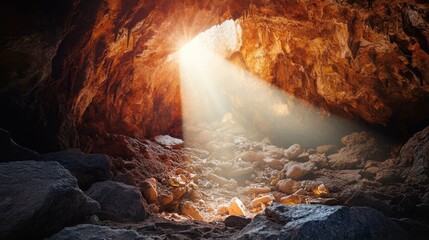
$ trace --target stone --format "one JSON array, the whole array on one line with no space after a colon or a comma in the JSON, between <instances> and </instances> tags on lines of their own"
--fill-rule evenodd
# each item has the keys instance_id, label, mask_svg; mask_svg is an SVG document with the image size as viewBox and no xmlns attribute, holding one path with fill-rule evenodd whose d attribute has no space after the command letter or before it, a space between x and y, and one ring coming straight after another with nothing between
<instances>
[{"instance_id":1,"label":"stone","mask_svg":"<svg viewBox=\"0 0 429 240\"><path fill-rule=\"evenodd\" d=\"M246 168L241 168L235 169L231 171L230 176L235 178L240 177L244 177L249 176L255 172L254 168L252 167L244 167Z\"/></svg>"},{"instance_id":2,"label":"stone","mask_svg":"<svg viewBox=\"0 0 429 240\"><path fill-rule=\"evenodd\" d=\"M56 161L58 162L71 172L71 174L77 178L79 186L84 190L88 189L91 185L97 182L108 180L112 180L113 176L111 170L111 163L107 156L103 154L89 154L81 152L79 149L70 149L62 151L44 154L40 157L39 161Z\"/></svg>"},{"instance_id":3,"label":"stone","mask_svg":"<svg viewBox=\"0 0 429 240\"><path fill-rule=\"evenodd\" d=\"M304 152L300 145L299 144L295 144L289 147L289 148L285 150L284 154L287 158L292 159L296 158L297 157Z\"/></svg>"},{"instance_id":4,"label":"stone","mask_svg":"<svg viewBox=\"0 0 429 240\"><path fill-rule=\"evenodd\" d=\"M247 214L246 209L244 205L241 200L236 197L233 197L230 202L228 207L228 211L230 215L241 216L246 216Z\"/></svg>"},{"instance_id":5,"label":"stone","mask_svg":"<svg viewBox=\"0 0 429 240\"><path fill-rule=\"evenodd\" d=\"M84 222L88 217L97 213L100 209L100 205L96 202L85 195L78 187L77 180L62 166L57 162L20 161L16 162L0 163L0 227L1 239L38 239L49 236L67 226Z\"/></svg>"},{"instance_id":6,"label":"stone","mask_svg":"<svg viewBox=\"0 0 429 240\"><path fill-rule=\"evenodd\" d=\"M239 155L238 158L240 158L244 161L249 162L259 162L263 160L264 159L264 155L253 151L248 151Z\"/></svg>"},{"instance_id":7,"label":"stone","mask_svg":"<svg viewBox=\"0 0 429 240\"><path fill-rule=\"evenodd\" d=\"M226 205L220 205L217 210L217 214L222 216L225 215L229 214L228 206Z\"/></svg>"},{"instance_id":8,"label":"stone","mask_svg":"<svg viewBox=\"0 0 429 240\"><path fill-rule=\"evenodd\" d=\"M395 164L401 167L409 167L409 170L402 173L402 178L405 178L406 183L413 184L425 184L429 183L429 126L423 130L413 135L401 149L399 156Z\"/></svg>"},{"instance_id":9,"label":"stone","mask_svg":"<svg viewBox=\"0 0 429 240\"><path fill-rule=\"evenodd\" d=\"M232 215L225 218L224 223L226 227L231 227L241 229L245 227L250 223L252 219L250 218L248 218L237 216Z\"/></svg>"},{"instance_id":10,"label":"stone","mask_svg":"<svg viewBox=\"0 0 429 240\"><path fill-rule=\"evenodd\" d=\"M387 168L385 169L381 169L376 172L374 179L379 182L385 184L392 184L405 182L401 175L401 171L400 173L399 169L391 168Z\"/></svg>"},{"instance_id":11,"label":"stone","mask_svg":"<svg viewBox=\"0 0 429 240\"><path fill-rule=\"evenodd\" d=\"M67 227L61 230L61 231L50 237L46 240L76 240L101 239L124 240L151 240L152 238L140 235L140 234L133 230L119 229L113 229L109 227L105 226L101 226L88 224L82 224L71 227Z\"/></svg>"},{"instance_id":12,"label":"stone","mask_svg":"<svg viewBox=\"0 0 429 240\"><path fill-rule=\"evenodd\" d=\"M251 194L260 194L267 193L272 191L270 187L266 186L249 186L244 189L244 193Z\"/></svg>"},{"instance_id":13,"label":"stone","mask_svg":"<svg viewBox=\"0 0 429 240\"><path fill-rule=\"evenodd\" d=\"M295 205L293 204L305 203L305 198L298 195L293 194L281 198L280 201L282 204Z\"/></svg>"},{"instance_id":14,"label":"stone","mask_svg":"<svg viewBox=\"0 0 429 240\"><path fill-rule=\"evenodd\" d=\"M382 201L376 198L372 195L366 192L358 190L344 203L347 206L361 206L370 207L378 210L382 212L387 215L391 215L392 211L388 205Z\"/></svg>"},{"instance_id":15,"label":"stone","mask_svg":"<svg viewBox=\"0 0 429 240\"><path fill-rule=\"evenodd\" d=\"M314 199L310 199L308 203L311 204L319 204L332 206L340 204L339 203L339 201L337 199L333 198L312 198Z\"/></svg>"},{"instance_id":16,"label":"stone","mask_svg":"<svg viewBox=\"0 0 429 240\"><path fill-rule=\"evenodd\" d=\"M173 194L170 192L165 192L167 193L162 193L158 195L158 202L163 206L165 206L171 203L172 201L173 203L174 198Z\"/></svg>"},{"instance_id":17,"label":"stone","mask_svg":"<svg viewBox=\"0 0 429 240\"><path fill-rule=\"evenodd\" d=\"M301 180L306 176L314 169L315 165L315 164L311 162L306 162L308 163L303 163L295 164L288 166L285 172L285 176L294 180Z\"/></svg>"},{"instance_id":18,"label":"stone","mask_svg":"<svg viewBox=\"0 0 429 240\"><path fill-rule=\"evenodd\" d=\"M187 201L183 204L182 209L182 214L187 216L195 220L199 220L200 221L204 220L204 219L201 215L198 209L194 206L192 202L188 201Z\"/></svg>"},{"instance_id":19,"label":"stone","mask_svg":"<svg viewBox=\"0 0 429 240\"><path fill-rule=\"evenodd\" d=\"M317 153L320 154L330 155L337 152L338 150L337 146L330 144L332 145L322 145L317 147L316 150Z\"/></svg>"},{"instance_id":20,"label":"stone","mask_svg":"<svg viewBox=\"0 0 429 240\"><path fill-rule=\"evenodd\" d=\"M124 183L128 185L137 186L137 184L134 179L133 175L129 172L125 172L127 173L120 173L115 177L115 181Z\"/></svg>"},{"instance_id":21,"label":"stone","mask_svg":"<svg viewBox=\"0 0 429 240\"><path fill-rule=\"evenodd\" d=\"M283 169L285 165L286 159L279 159L267 158L268 157L264 158L264 162L271 168L277 170L281 170Z\"/></svg>"},{"instance_id":22,"label":"stone","mask_svg":"<svg viewBox=\"0 0 429 240\"><path fill-rule=\"evenodd\" d=\"M256 216L253 221L234 236L234 239L259 239L263 240L268 239L301 240L308 239L349 239L354 240L367 239L371 240L386 239L398 240L411 238L396 222L374 209L365 207L352 207L315 205L302 205L304 204L290 205L275 204L266 208L264 213Z\"/></svg>"},{"instance_id":23,"label":"stone","mask_svg":"<svg viewBox=\"0 0 429 240\"><path fill-rule=\"evenodd\" d=\"M36 152L30 149L21 146L14 142L11 137L9 132L1 128L0 129L0 162L16 161L31 160L35 160L39 158L39 154Z\"/></svg>"},{"instance_id":24,"label":"stone","mask_svg":"<svg viewBox=\"0 0 429 240\"><path fill-rule=\"evenodd\" d=\"M328 158L323 154L313 154L309 156L309 161L315 163L318 168L328 168L330 166Z\"/></svg>"},{"instance_id":25,"label":"stone","mask_svg":"<svg viewBox=\"0 0 429 240\"><path fill-rule=\"evenodd\" d=\"M237 182L233 179L229 179L229 180L223 177L217 175L213 173L208 173L207 176L208 180L212 181L222 186L225 185L231 185L231 187L237 187Z\"/></svg>"},{"instance_id":26,"label":"stone","mask_svg":"<svg viewBox=\"0 0 429 240\"><path fill-rule=\"evenodd\" d=\"M154 178L149 178L145 180L141 183L140 189L144 197L149 203L153 203L154 202L158 199L157 184L157 180Z\"/></svg>"},{"instance_id":27,"label":"stone","mask_svg":"<svg viewBox=\"0 0 429 240\"><path fill-rule=\"evenodd\" d=\"M256 198L251 201L251 206L254 208L258 207L261 204L269 204L274 200L274 196L270 195L267 195L263 196Z\"/></svg>"},{"instance_id":28,"label":"stone","mask_svg":"<svg viewBox=\"0 0 429 240\"><path fill-rule=\"evenodd\" d=\"M106 181L104 182L99 182L92 185L90 189L86 191L86 194L100 203L101 211L97 214L101 220L108 219L118 221L143 221L146 217L146 210L144 200L138 188L134 186L127 185L123 183L111 181Z\"/></svg>"},{"instance_id":29,"label":"stone","mask_svg":"<svg viewBox=\"0 0 429 240\"><path fill-rule=\"evenodd\" d=\"M426 239L429 234L429 228L426 224L407 218L403 218L399 219L394 217L394 221L404 229L410 236L409 240L410 239L417 239L422 240Z\"/></svg>"},{"instance_id":30,"label":"stone","mask_svg":"<svg viewBox=\"0 0 429 240\"><path fill-rule=\"evenodd\" d=\"M290 179L282 179L277 182L276 187L281 191L287 194L291 194L295 192L301 188L301 183L297 181Z\"/></svg>"},{"instance_id":31,"label":"stone","mask_svg":"<svg viewBox=\"0 0 429 240\"><path fill-rule=\"evenodd\" d=\"M383 155L379 149L376 140L367 132L356 132L349 135L343 137L341 140L345 147L341 148L338 153L332 154L328 156L329 162L332 168L337 169L354 169L367 160L382 160Z\"/></svg>"},{"instance_id":32,"label":"stone","mask_svg":"<svg viewBox=\"0 0 429 240\"><path fill-rule=\"evenodd\" d=\"M176 138L174 138L168 135L159 135L154 137L155 142L156 142L161 145L175 149L177 149L182 148L184 144L183 140Z\"/></svg>"}]
</instances>

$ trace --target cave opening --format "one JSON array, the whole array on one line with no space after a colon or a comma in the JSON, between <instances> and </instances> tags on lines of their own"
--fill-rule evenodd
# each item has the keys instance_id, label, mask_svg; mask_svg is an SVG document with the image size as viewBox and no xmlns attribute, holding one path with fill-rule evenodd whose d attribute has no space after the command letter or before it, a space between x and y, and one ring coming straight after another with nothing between
<instances>
[{"instance_id":1,"label":"cave opening","mask_svg":"<svg viewBox=\"0 0 429 240\"><path fill-rule=\"evenodd\" d=\"M429 55L427 51L429 5L423 1L405 0L358 1L196 0L128 1L124 0L64 1L45 0L28 5L24 0L5 1L0 4L0 136L0 239L82 239L97 238L144 239L426 239L429 234L429 103Z\"/></svg>"}]
</instances>

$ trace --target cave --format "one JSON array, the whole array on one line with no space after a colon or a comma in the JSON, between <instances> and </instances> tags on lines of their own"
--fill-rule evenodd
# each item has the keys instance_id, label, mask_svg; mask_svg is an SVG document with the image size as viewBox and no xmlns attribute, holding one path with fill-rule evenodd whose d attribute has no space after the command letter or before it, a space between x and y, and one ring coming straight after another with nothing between
<instances>
[{"instance_id":1,"label":"cave","mask_svg":"<svg viewBox=\"0 0 429 240\"><path fill-rule=\"evenodd\" d=\"M37 1L3 0L0 6L0 239L367 239L427 239L429 232L429 5L425 0L148 0L41 0Z\"/></svg>"}]
</instances>

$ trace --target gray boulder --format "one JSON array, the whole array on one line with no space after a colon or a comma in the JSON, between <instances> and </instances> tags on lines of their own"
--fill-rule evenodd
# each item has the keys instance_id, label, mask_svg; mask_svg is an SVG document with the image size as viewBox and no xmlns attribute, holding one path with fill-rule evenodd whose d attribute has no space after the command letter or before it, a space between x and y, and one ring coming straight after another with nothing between
<instances>
[{"instance_id":1,"label":"gray boulder","mask_svg":"<svg viewBox=\"0 0 429 240\"><path fill-rule=\"evenodd\" d=\"M98 203L87 197L78 187L76 179L64 168L57 162L20 161L16 162L0 163L0 239L38 239L52 234L60 230L66 226L82 222L89 216L94 214L99 211L100 207Z\"/></svg>"},{"instance_id":2,"label":"gray boulder","mask_svg":"<svg viewBox=\"0 0 429 240\"><path fill-rule=\"evenodd\" d=\"M97 215L102 219L109 219L117 221L140 221L145 219L146 215L146 209L144 204L144 200L140 191L137 187L118 182L110 181L106 181L104 182L100 182L93 184L86 194L100 203L101 207L101 211Z\"/></svg>"},{"instance_id":3,"label":"gray boulder","mask_svg":"<svg viewBox=\"0 0 429 240\"><path fill-rule=\"evenodd\" d=\"M9 132L5 130L0 128L0 162L18 161L27 160L34 160L38 158L39 154L36 152L30 149L21 146L16 143L12 140Z\"/></svg>"},{"instance_id":4,"label":"gray boulder","mask_svg":"<svg viewBox=\"0 0 429 240\"><path fill-rule=\"evenodd\" d=\"M104 226L93 225L87 224L82 224L77 226L69 227L65 228L56 234L46 240L89 240L87 239L100 240L106 239L113 240L149 240L153 238L143 236L132 230L118 229L114 229Z\"/></svg>"},{"instance_id":5,"label":"gray boulder","mask_svg":"<svg viewBox=\"0 0 429 240\"><path fill-rule=\"evenodd\" d=\"M56 152L45 154L41 156L40 161L56 161L58 162L71 172L71 174L77 178L80 188L84 190L88 189L91 185L97 182L114 179L111 170L111 165L110 161L106 155L102 154L89 154L81 152L79 149L69 149L64 151Z\"/></svg>"},{"instance_id":6,"label":"gray boulder","mask_svg":"<svg viewBox=\"0 0 429 240\"><path fill-rule=\"evenodd\" d=\"M257 215L251 223L243 229L236 235L236 239L273 239L294 240L317 239L321 240L334 239L347 239L354 240L375 239L373 240L387 239L391 240L398 239L409 239L409 236L396 222L374 209L365 207L351 207L316 205L288 205L274 204L273 206L266 208L265 213Z\"/></svg>"}]
</instances>

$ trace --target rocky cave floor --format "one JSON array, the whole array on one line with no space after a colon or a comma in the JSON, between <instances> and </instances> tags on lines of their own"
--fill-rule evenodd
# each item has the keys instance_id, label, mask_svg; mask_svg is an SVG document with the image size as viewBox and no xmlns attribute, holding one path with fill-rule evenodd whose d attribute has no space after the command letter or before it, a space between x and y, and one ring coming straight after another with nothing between
<instances>
[{"instance_id":1,"label":"rocky cave floor","mask_svg":"<svg viewBox=\"0 0 429 240\"><path fill-rule=\"evenodd\" d=\"M185 126L186 142L169 136L158 136L153 140L142 140L116 135L93 139L94 145L92 152L104 151L108 155L83 153L78 150L68 150L56 153L40 154L15 144L6 131L2 131L2 150L4 159L21 160L33 159L39 162L35 166L33 161L15 161L0 163L2 221L0 225L6 239L29 236L41 238L49 236L66 226L76 225L65 229L48 239L86 239L90 236L101 236L122 239L305 239L325 239L346 237L352 239L424 239L429 233L429 195L427 166L429 161L429 127L415 135L403 146L385 144L368 132L356 132L343 137L340 146L326 145L305 149L299 143L283 148L273 145L268 137L258 141L244 136L244 131L236 124L231 116L227 114L221 120L208 124ZM70 174L74 176L86 196L81 193ZM74 211L77 216L63 217L69 211ZM55 160L70 171L62 169ZM12 217L20 220L10 221Z\"/></svg>"}]
</instances>

